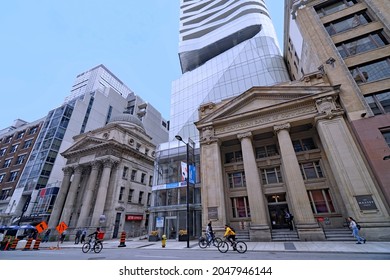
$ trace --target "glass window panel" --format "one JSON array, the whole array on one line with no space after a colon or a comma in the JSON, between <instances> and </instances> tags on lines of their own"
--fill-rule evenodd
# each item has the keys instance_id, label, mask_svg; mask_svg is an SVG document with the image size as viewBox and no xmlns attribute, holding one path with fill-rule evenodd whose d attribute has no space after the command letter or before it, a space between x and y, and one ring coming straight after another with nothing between
<instances>
[{"instance_id":1,"label":"glass window panel","mask_svg":"<svg viewBox=\"0 0 390 280\"><path fill-rule=\"evenodd\" d=\"M378 100L382 106L384 110L385 113L390 113L390 91L385 93L377 94L376 96Z\"/></svg>"}]
</instances>

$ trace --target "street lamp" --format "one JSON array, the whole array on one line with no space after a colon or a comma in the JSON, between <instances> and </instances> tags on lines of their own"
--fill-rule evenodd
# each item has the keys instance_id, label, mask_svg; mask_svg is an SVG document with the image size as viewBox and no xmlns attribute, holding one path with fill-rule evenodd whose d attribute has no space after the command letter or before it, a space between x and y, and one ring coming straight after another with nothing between
<instances>
[{"instance_id":1,"label":"street lamp","mask_svg":"<svg viewBox=\"0 0 390 280\"><path fill-rule=\"evenodd\" d=\"M179 141L183 142L186 146L186 163L187 167L186 186L186 214L187 216L186 220L187 242L187 248L191 247L189 245L190 234L189 227L190 216L189 205L189 191L190 193L189 184L189 174L190 176L189 167L189 143L184 142L181 136L177 135L174 137Z\"/></svg>"}]
</instances>

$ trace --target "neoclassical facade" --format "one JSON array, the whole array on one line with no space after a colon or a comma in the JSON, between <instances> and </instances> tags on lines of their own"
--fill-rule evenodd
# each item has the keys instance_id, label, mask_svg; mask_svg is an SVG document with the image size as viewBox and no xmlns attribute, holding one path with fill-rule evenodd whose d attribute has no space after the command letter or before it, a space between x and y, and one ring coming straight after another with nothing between
<instances>
[{"instance_id":1,"label":"neoclassical facade","mask_svg":"<svg viewBox=\"0 0 390 280\"><path fill-rule=\"evenodd\" d=\"M102 227L109 237L117 237L123 230L129 234L136 234L142 232L146 229L148 216L146 210L150 202L151 187L153 179L153 172L155 149L140 120L129 114L124 114L113 118L106 126L75 137L73 145L61 154L68 160L63 170L64 174L61 187L49 222L49 228L54 228L61 222L65 222L71 231L81 228L91 228Z\"/></svg>"},{"instance_id":2,"label":"neoclassical facade","mask_svg":"<svg viewBox=\"0 0 390 280\"><path fill-rule=\"evenodd\" d=\"M270 241L273 230L282 229L288 226L284 218L284 211L287 210L294 214L295 231L301 241L325 240L326 229L345 227L345 219L351 215L362 225L363 235L372 240L390 240L390 221L388 205L383 202L382 195L363 158L346 119L344 110L339 102L340 86L330 86L324 72L319 71L305 76L301 81L269 87L254 87L237 97L218 103L203 104L200 108L200 120L195 124L200 132L201 166L201 182L203 225L212 220L214 229L222 231L224 224L229 223L235 227L249 232L250 240Z\"/></svg>"}]
</instances>

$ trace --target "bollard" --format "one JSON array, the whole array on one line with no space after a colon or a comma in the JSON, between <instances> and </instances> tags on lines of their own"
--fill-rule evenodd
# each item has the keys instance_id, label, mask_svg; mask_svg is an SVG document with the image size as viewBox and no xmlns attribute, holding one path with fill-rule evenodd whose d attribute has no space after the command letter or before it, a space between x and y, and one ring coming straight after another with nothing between
<instances>
[{"instance_id":1,"label":"bollard","mask_svg":"<svg viewBox=\"0 0 390 280\"><path fill-rule=\"evenodd\" d=\"M34 244L33 249L34 250L39 250L39 246L41 242L41 239L39 238L37 238Z\"/></svg>"},{"instance_id":2,"label":"bollard","mask_svg":"<svg viewBox=\"0 0 390 280\"><path fill-rule=\"evenodd\" d=\"M162 244L162 248L165 248L166 246L166 239L167 241L166 235L162 235L162 239L161 240Z\"/></svg>"},{"instance_id":3,"label":"bollard","mask_svg":"<svg viewBox=\"0 0 390 280\"><path fill-rule=\"evenodd\" d=\"M9 250L15 250L17 246L19 239L15 238L12 242L10 248L9 246Z\"/></svg>"},{"instance_id":4,"label":"bollard","mask_svg":"<svg viewBox=\"0 0 390 280\"><path fill-rule=\"evenodd\" d=\"M121 234L120 243L118 247L126 247L125 242L126 237L126 233L123 231Z\"/></svg>"},{"instance_id":5,"label":"bollard","mask_svg":"<svg viewBox=\"0 0 390 280\"><path fill-rule=\"evenodd\" d=\"M23 250L30 250L31 245L33 240L33 238L29 238L27 241L27 242Z\"/></svg>"}]
</instances>

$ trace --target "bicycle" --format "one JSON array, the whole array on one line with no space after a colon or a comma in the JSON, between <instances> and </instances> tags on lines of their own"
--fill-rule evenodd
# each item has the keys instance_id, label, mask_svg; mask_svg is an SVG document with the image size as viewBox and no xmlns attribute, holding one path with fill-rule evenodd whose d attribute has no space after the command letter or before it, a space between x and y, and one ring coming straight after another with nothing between
<instances>
[{"instance_id":1,"label":"bicycle","mask_svg":"<svg viewBox=\"0 0 390 280\"><path fill-rule=\"evenodd\" d=\"M231 246L239 253L245 253L247 250L247 246L245 242L243 241L233 241L233 245L231 242L230 246ZM226 241L226 238L223 238L225 239L221 241L218 247L218 250L222 253L226 253L229 249L229 242Z\"/></svg>"},{"instance_id":2,"label":"bicycle","mask_svg":"<svg viewBox=\"0 0 390 280\"><path fill-rule=\"evenodd\" d=\"M87 253L91 250L95 252L95 253L99 253L101 252L103 248L103 244L101 240L97 239L94 239L91 235L91 238L90 236L87 242L86 240L82 247L82 251L83 253Z\"/></svg>"},{"instance_id":3,"label":"bicycle","mask_svg":"<svg viewBox=\"0 0 390 280\"><path fill-rule=\"evenodd\" d=\"M199 240L198 244L200 248L205 248L211 245L211 244L217 248L222 240L221 238L213 236L210 240L207 236L205 237L203 236L199 238Z\"/></svg>"}]
</instances>

